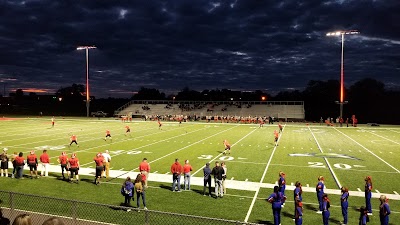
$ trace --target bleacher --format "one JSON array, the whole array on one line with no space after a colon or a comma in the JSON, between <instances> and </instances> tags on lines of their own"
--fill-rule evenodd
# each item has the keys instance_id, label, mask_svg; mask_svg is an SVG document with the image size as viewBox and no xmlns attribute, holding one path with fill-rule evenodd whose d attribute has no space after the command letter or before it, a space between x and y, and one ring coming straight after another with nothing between
<instances>
[{"instance_id":1,"label":"bleacher","mask_svg":"<svg viewBox=\"0 0 400 225\"><path fill-rule=\"evenodd\" d=\"M241 116L245 117L250 116L269 116L282 119L293 120L303 120L305 117L304 102L299 101L275 102L271 101L267 102L261 101L254 101L232 102L227 101L223 102L207 102L185 101L175 101L173 102L165 100L156 101L152 100L146 101L139 101L135 100L126 104L115 111L115 116L121 117L122 116L130 115L137 117L148 115L184 115L191 116L195 115L200 116Z\"/></svg>"}]
</instances>

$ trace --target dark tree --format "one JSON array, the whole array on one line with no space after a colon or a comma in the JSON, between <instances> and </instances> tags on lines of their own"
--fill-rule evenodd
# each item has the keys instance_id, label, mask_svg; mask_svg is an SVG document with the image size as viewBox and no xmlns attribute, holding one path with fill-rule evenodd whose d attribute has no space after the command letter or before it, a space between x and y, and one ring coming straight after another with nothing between
<instances>
[{"instance_id":1,"label":"dark tree","mask_svg":"<svg viewBox=\"0 0 400 225\"><path fill-rule=\"evenodd\" d=\"M149 88L141 87L137 94L135 94L132 98L132 99L137 100L164 100L165 98L165 93L162 93L158 90L153 88Z\"/></svg>"}]
</instances>

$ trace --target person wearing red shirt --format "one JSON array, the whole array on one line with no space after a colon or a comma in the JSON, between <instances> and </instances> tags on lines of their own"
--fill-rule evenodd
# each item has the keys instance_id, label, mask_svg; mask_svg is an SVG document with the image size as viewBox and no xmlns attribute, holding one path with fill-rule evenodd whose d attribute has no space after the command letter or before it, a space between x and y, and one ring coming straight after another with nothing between
<instances>
[{"instance_id":1,"label":"person wearing red shirt","mask_svg":"<svg viewBox=\"0 0 400 225\"><path fill-rule=\"evenodd\" d=\"M110 132L110 130L106 130L106 135L104 139L104 141L107 141L107 139L111 139L110 140L112 143L112 138Z\"/></svg>"},{"instance_id":2,"label":"person wearing red shirt","mask_svg":"<svg viewBox=\"0 0 400 225\"><path fill-rule=\"evenodd\" d=\"M55 120L54 115L51 120L52 126L53 128L55 124Z\"/></svg>"},{"instance_id":3,"label":"person wearing red shirt","mask_svg":"<svg viewBox=\"0 0 400 225\"><path fill-rule=\"evenodd\" d=\"M162 130L162 127L161 129L162 125L162 124L158 118L159 130Z\"/></svg>"},{"instance_id":4,"label":"person wearing red shirt","mask_svg":"<svg viewBox=\"0 0 400 225\"><path fill-rule=\"evenodd\" d=\"M79 159L77 158L76 153L73 153L71 157L72 158L68 160L68 167L70 171L70 177L69 182L72 182L72 180L75 174L76 181L78 184L79 180L79 176L78 174L79 168Z\"/></svg>"},{"instance_id":5,"label":"person wearing red shirt","mask_svg":"<svg viewBox=\"0 0 400 225\"><path fill-rule=\"evenodd\" d=\"M79 146L77 142L77 136L73 134L70 139L71 141L69 145L70 146L71 146L73 142L74 144L75 142L76 146L80 147Z\"/></svg>"},{"instance_id":6,"label":"person wearing red shirt","mask_svg":"<svg viewBox=\"0 0 400 225\"><path fill-rule=\"evenodd\" d=\"M281 133L283 129L282 125L279 123L278 122L279 132L280 133Z\"/></svg>"},{"instance_id":7,"label":"person wearing red shirt","mask_svg":"<svg viewBox=\"0 0 400 225\"><path fill-rule=\"evenodd\" d=\"M99 185L101 180L101 176L103 169L103 164L104 158L102 154L103 153L97 153L96 157L94 159L96 166L96 173L94 183L97 185Z\"/></svg>"},{"instance_id":8,"label":"person wearing red shirt","mask_svg":"<svg viewBox=\"0 0 400 225\"><path fill-rule=\"evenodd\" d=\"M43 152L41 156L40 157L40 162L42 163L41 176L48 176L48 167L50 163L50 161L49 157L47 153L47 150L43 150Z\"/></svg>"},{"instance_id":9,"label":"person wearing red shirt","mask_svg":"<svg viewBox=\"0 0 400 225\"><path fill-rule=\"evenodd\" d=\"M23 154L21 151L15 158L14 163L15 161L15 165L17 169L15 178L20 179L24 179L23 176L23 170L25 163L24 156L23 158Z\"/></svg>"},{"instance_id":10,"label":"person wearing red shirt","mask_svg":"<svg viewBox=\"0 0 400 225\"><path fill-rule=\"evenodd\" d=\"M31 154L27 156L27 162L30 169L31 180L32 178L33 180L33 172L35 173L36 177L37 178L38 178L37 169L38 162L37 157L35 154L36 153L33 150L29 153Z\"/></svg>"},{"instance_id":11,"label":"person wearing red shirt","mask_svg":"<svg viewBox=\"0 0 400 225\"><path fill-rule=\"evenodd\" d=\"M67 166L68 164L68 158L66 154L66 152L62 152L62 153L59 157L57 161L60 163L62 172L63 180L65 180L64 171L64 169L67 173L67 177L69 177L69 170Z\"/></svg>"},{"instance_id":12,"label":"person wearing red shirt","mask_svg":"<svg viewBox=\"0 0 400 225\"><path fill-rule=\"evenodd\" d=\"M185 160L185 165L183 166L184 178L184 190L190 190L190 182L191 172L193 169L191 165L189 164L189 160Z\"/></svg>"},{"instance_id":13,"label":"person wearing red shirt","mask_svg":"<svg viewBox=\"0 0 400 225\"><path fill-rule=\"evenodd\" d=\"M177 187L179 193L180 192L181 192L180 188L181 188L180 184L180 180L182 172L183 172L183 168L181 164L180 164L178 159L175 159L175 161L171 166L171 172L173 175L173 179L172 190L174 193Z\"/></svg>"},{"instance_id":14,"label":"person wearing red shirt","mask_svg":"<svg viewBox=\"0 0 400 225\"><path fill-rule=\"evenodd\" d=\"M147 188L147 182L149 175L150 170L150 166L148 162L147 163L147 158L143 158L142 162L139 165L139 170L141 173L145 175L146 179L144 183L145 183L145 187Z\"/></svg>"}]
</instances>

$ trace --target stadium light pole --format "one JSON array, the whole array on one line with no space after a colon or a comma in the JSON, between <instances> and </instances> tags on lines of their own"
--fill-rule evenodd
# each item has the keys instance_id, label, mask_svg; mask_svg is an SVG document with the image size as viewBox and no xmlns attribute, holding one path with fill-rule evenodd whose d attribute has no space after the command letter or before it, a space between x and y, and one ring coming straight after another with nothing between
<instances>
[{"instance_id":1,"label":"stadium light pole","mask_svg":"<svg viewBox=\"0 0 400 225\"><path fill-rule=\"evenodd\" d=\"M79 46L78 45L77 50L86 50L86 101L87 117L89 117L90 105L89 85L89 60L88 56L89 52L89 49L96 49L96 47L94 46Z\"/></svg>"},{"instance_id":2,"label":"stadium light pole","mask_svg":"<svg viewBox=\"0 0 400 225\"><path fill-rule=\"evenodd\" d=\"M347 31L340 31L330 32L325 35L328 36L341 36L341 64L340 83L340 96L339 100L340 110L340 119L344 118L343 117L343 104L348 103L344 101L344 36L347 35L352 35L359 34L360 32L356 30L349 30Z\"/></svg>"}]
</instances>

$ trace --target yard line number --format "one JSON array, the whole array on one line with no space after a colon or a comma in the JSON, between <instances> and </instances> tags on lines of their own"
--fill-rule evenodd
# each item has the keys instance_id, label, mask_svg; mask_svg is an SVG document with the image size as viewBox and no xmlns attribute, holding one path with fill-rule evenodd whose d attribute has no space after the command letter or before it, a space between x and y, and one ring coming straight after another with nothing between
<instances>
[{"instance_id":1,"label":"yard line number","mask_svg":"<svg viewBox=\"0 0 400 225\"><path fill-rule=\"evenodd\" d=\"M323 164L325 163L319 162L308 162L309 167L316 168L325 168L327 167ZM352 167L352 166L347 164L341 163L337 163L333 165L335 168L342 169L351 169Z\"/></svg>"}]
</instances>

